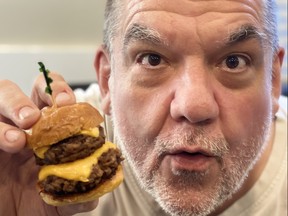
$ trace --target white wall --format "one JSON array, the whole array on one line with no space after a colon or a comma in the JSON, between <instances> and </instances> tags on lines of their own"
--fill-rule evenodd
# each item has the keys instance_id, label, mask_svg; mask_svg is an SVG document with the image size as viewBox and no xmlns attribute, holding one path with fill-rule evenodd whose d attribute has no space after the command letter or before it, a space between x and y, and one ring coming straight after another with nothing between
<instances>
[{"instance_id":1,"label":"white wall","mask_svg":"<svg viewBox=\"0 0 288 216\"><path fill-rule=\"evenodd\" d=\"M42 61L52 71L60 72L68 82L88 82L96 80L93 65L95 50L102 40L102 30L105 0L23 0L0 0L0 79L11 79L23 88L24 92L29 95L32 83L38 73L38 61Z\"/></svg>"},{"instance_id":2,"label":"white wall","mask_svg":"<svg viewBox=\"0 0 288 216\"><path fill-rule=\"evenodd\" d=\"M29 47L21 47L16 50L0 53L0 79L8 79L12 80L19 85L27 95L30 95L31 87L35 77L40 73L38 62L42 61L49 70L58 72L70 83L85 83L95 81L95 74L93 66L94 54L94 48L86 47L64 47L58 46L56 49L50 49L45 47L41 47L35 50L34 50Z\"/></svg>"},{"instance_id":3,"label":"white wall","mask_svg":"<svg viewBox=\"0 0 288 216\"><path fill-rule=\"evenodd\" d=\"M282 77L283 83L287 84L286 85L285 88L286 95L288 90L287 87L288 82L287 77L288 76L287 69L287 58L288 54L287 43L287 0L277 0L278 6L278 15L279 33L279 39L280 45L284 47L286 51L285 58L283 64L282 72L283 76Z\"/></svg>"},{"instance_id":4,"label":"white wall","mask_svg":"<svg viewBox=\"0 0 288 216\"><path fill-rule=\"evenodd\" d=\"M91 44L97 42L102 35L102 28L105 0L21 0L0 0L0 24L1 28L0 41L1 44L17 45L28 44L83 44Z\"/></svg>"}]
</instances>

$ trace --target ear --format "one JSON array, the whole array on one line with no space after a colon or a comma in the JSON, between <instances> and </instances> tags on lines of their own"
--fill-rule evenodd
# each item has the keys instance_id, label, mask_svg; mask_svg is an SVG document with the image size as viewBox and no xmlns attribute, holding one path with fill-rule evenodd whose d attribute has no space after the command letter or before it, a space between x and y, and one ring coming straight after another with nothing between
<instances>
[{"instance_id":1,"label":"ear","mask_svg":"<svg viewBox=\"0 0 288 216\"><path fill-rule=\"evenodd\" d=\"M109 55L107 51L104 46L103 44L97 51L96 54L94 62L94 66L96 71L96 75L100 90L101 94L102 101L101 103L102 109L105 114L110 115L110 105L111 101L110 96L109 81L111 70L110 60Z\"/></svg>"},{"instance_id":2,"label":"ear","mask_svg":"<svg viewBox=\"0 0 288 216\"><path fill-rule=\"evenodd\" d=\"M281 94L281 71L283 60L285 53L285 52L283 48L279 48L278 52L274 55L273 65L272 84L272 88L273 106L273 114L275 115L279 108L279 104L278 100Z\"/></svg>"}]
</instances>

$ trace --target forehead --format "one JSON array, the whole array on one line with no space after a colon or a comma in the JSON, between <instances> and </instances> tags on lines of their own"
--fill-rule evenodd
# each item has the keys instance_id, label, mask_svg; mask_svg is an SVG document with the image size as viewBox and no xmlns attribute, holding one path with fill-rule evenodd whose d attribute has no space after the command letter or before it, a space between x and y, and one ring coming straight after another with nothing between
<instances>
[{"instance_id":1,"label":"forehead","mask_svg":"<svg viewBox=\"0 0 288 216\"><path fill-rule=\"evenodd\" d=\"M142 10L164 10L172 12L185 14L188 15L195 15L207 12L208 11L226 11L230 10L235 12L240 11L246 8L246 10L254 10L255 13L260 10L263 5L265 0L176 0L178 1L172 0L124 0L124 4L128 10L134 12Z\"/></svg>"},{"instance_id":2,"label":"forehead","mask_svg":"<svg viewBox=\"0 0 288 216\"><path fill-rule=\"evenodd\" d=\"M171 28L177 25L181 28L181 24L185 24L185 26L201 28L206 26L219 28L227 28L227 25L239 23L243 24L252 22L253 23L261 28L262 18L261 10L263 1L259 0L208 0L210 1L202 0L156 0L126 0L124 5L122 17L123 18L122 33L126 31L131 24L136 23L151 25L157 28Z\"/></svg>"}]
</instances>

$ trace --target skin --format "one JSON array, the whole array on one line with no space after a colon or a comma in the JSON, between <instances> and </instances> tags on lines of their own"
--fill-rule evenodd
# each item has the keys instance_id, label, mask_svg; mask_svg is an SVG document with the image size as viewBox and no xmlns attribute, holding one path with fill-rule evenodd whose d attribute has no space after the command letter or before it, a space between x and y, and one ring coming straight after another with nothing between
<instances>
[{"instance_id":1,"label":"skin","mask_svg":"<svg viewBox=\"0 0 288 216\"><path fill-rule=\"evenodd\" d=\"M95 61L95 65L103 99L103 109L107 114L111 114L114 121L116 137L130 164L143 187L151 193L164 209L171 214L192 215L217 215L246 193L258 179L268 159L273 144L274 130L273 118L277 110L280 91L280 70L284 53L282 48L274 54L265 49L267 43L261 36L263 32L261 20L261 1L215 1L156 1L149 0L139 1L126 1L118 33L112 43L113 51L110 55L104 47L99 49ZM228 40L242 33L244 29L253 29L251 35L235 41ZM234 68L229 68L225 61L235 55L240 64ZM131 32L135 32L139 28L148 30L151 34L142 34L142 38ZM156 57L160 61L150 61L152 56Z\"/></svg>"},{"instance_id":2,"label":"skin","mask_svg":"<svg viewBox=\"0 0 288 216\"><path fill-rule=\"evenodd\" d=\"M122 19L121 28L113 42L113 51L111 55L101 46L96 54L95 65L103 101L102 106L106 114L112 114L115 124L117 136L128 161L138 170L137 175L147 181L141 183L151 191L158 191L154 195L167 211L176 212L182 210L188 214L202 210L198 198L209 203L210 194L216 192L215 182L219 186L224 175L238 168L247 171L238 175L243 184L228 198L209 207L210 211L204 214L216 215L231 205L251 188L261 173L267 161L273 144L274 126L272 119L278 108L278 99L280 92L280 70L284 53L282 48L274 54L264 49L265 43L257 37L227 45L227 39L242 26L248 24L261 32L260 9L260 1L215 1L170 1L160 0L156 2L151 0L138 1L126 0ZM0 194L9 194L5 202L1 202L0 209L6 209L6 215L27 212L31 215L70 215L77 212L88 211L96 207L97 202L59 208L49 207L41 201L34 187L37 169L32 160L31 151L25 148L25 135L23 130L31 127L40 116L40 108L52 102L44 91L46 84L41 76L36 81L30 98L25 95L17 85L10 81L0 80L0 167L1 171L0 182ZM75 103L75 97L63 78L54 73L52 86L56 102L59 106ZM163 43L141 41L134 37L128 40L127 33L134 24L140 24L146 28L154 29ZM231 53L240 57L241 69L229 70L223 62ZM154 66L148 65L148 53L162 56L161 64ZM259 151L264 151L258 161L253 161ZM254 164L246 179L241 177L249 171L250 164ZM162 182L166 188L164 194L159 193L165 189L161 188ZM31 210L31 199L36 207ZM181 201L172 200L171 194ZM195 157L188 153L200 153ZM269 78L273 70L273 79ZM265 130L260 126L266 124ZM234 12L236 6L239 13ZM244 59L249 63L243 64ZM251 137L256 138L252 143ZM147 174L142 177L139 173Z\"/></svg>"}]
</instances>

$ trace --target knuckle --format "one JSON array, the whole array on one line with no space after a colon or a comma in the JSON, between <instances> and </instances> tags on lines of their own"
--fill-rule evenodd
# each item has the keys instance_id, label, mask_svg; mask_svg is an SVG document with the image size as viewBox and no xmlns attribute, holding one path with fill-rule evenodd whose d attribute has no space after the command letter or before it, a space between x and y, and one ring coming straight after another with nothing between
<instances>
[{"instance_id":1,"label":"knuckle","mask_svg":"<svg viewBox=\"0 0 288 216\"><path fill-rule=\"evenodd\" d=\"M13 82L9 80L0 80L0 93L2 96L4 92L5 93L11 90L18 89L20 88Z\"/></svg>"}]
</instances>

